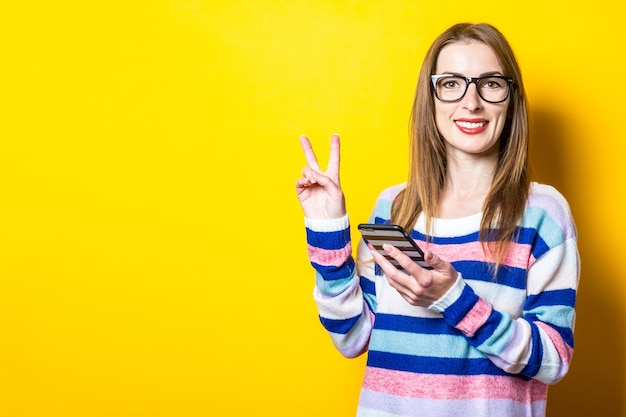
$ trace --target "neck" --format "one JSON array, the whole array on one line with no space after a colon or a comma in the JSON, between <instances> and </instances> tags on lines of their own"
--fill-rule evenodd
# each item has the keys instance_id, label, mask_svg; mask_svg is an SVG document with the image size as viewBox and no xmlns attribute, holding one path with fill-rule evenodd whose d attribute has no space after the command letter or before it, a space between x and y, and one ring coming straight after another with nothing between
<instances>
[{"instance_id":1,"label":"neck","mask_svg":"<svg viewBox=\"0 0 626 417\"><path fill-rule=\"evenodd\" d=\"M462 160L452 158L448 158L447 172L444 187L439 206L439 211L438 216L444 218L464 217L482 211L485 200L491 187L495 171L497 158L466 158Z\"/></svg>"},{"instance_id":2,"label":"neck","mask_svg":"<svg viewBox=\"0 0 626 417\"><path fill-rule=\"evenodd\" d=\"M462 159L456 158L448 158L446 177L444 188L445 191L459 196L470 195L478 193L487 193L491 186L495 174L495 170L497 161L497 158L466 158Z\"/></svg>"}]
</instances>

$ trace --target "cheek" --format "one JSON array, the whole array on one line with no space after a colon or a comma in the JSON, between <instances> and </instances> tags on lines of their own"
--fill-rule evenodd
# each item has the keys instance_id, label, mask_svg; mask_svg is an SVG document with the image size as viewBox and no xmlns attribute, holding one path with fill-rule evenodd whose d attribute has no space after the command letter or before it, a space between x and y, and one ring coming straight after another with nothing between
<instances>
[{"instance_id":1,"label":"cheek","mask_svg":"<svg viewBox=\"0 0 626 417\"><path fill-rule=\"evenodd\" d=\"M501 135L503 130L506 125L506 124L510 123L511 119L508 113L508 111L503 111L496 119L497 121L494 127L495 127L496 131L495 132L499 138L500 134Z\"/></svg>"}]
</instances>

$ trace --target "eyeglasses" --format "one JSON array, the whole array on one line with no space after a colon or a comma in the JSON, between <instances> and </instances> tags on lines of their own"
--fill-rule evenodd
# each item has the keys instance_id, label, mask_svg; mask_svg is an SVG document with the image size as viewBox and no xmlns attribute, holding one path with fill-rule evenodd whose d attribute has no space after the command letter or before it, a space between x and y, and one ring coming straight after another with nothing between
<instances>
[{"instance_id":1,"label":"eyeglasses","mask_svg":"<svg viewBox=\"0 0 626 417\"><path fill-rule=\"evenodd\" d=\"M507 99L514 80L511 78L502 76L468 77L452 74L440 74L436 75L431 75L431 80L437 99L444 102L453 102L461 100L466 93L471 83L476 84L478 95L485 101L491 103L501 103Z\"/></svg>"}]
</instances>

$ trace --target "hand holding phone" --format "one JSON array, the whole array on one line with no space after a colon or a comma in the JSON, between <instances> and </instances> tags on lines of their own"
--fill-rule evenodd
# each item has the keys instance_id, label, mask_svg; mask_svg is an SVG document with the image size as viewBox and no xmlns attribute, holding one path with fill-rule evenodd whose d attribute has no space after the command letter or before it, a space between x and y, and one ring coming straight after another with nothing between
<instances>
[{"instance_id":1,"label":"hand holding phone","mask_svg":"<svg viewBox=\"0 0 626 417\"><path fill-rule=\"evenodd\" d=\"M391 245L397 248L412 259L412 260L425 269L433 269L424 261L424 253L410 236L401 226L393 224L375 224L366 223L357 225L359 230L363 236L366 242L373 246L378 252L388 260L397 268L404 271L404 268L392 257L386 253L382 247L385 243Z\"/></svg>"}]
</instances>

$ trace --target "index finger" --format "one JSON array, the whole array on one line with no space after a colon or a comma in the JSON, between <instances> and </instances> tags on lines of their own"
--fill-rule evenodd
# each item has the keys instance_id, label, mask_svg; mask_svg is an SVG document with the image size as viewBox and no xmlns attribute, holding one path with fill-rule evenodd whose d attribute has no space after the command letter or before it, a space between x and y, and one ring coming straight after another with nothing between
<instances>
[{"instance_id":1,"label":"index finger","mask_svg":"<svg viewBox=\"0 0 626 417\"><path fill-rule=\"evenodd\" d=\"M340 139L338 134L334 134L331 139L331 146L327 171L328 176L335 179L339 182L340 160Z\"/></svg>"},{"instance_id":2,"label":"index finger","mask_svg":"<svg viewBox=\"0 0 626 417\"><path fill-rule=\"evenodd\" d=\"M392 245L388 244L384 244L383 248L387 254L393 258L397 264L397 268L403 271L417 279L420 280L421 272L417 272L423 270L423 267L420 266L406 254L396 247Z\"/></svg>"},{"instance_id":3,"label":"index finger","mask_svg":"<svg viewBox=\"0 0 626 417\"><path fill-rule=\"evenodd\" d=\"M410 272L407 271L394 256L388 258L383 254L379 252L372 246L370 249L371 254L374 260L380 267L388 278L404 286L408 286L407 281L409 277ZM382 246L384 248L388 247L398 249L390 245L386 244ZM386 248L385 252L389 253Z\"/></svg>"},{"instance_id":4,"label":"index finger","mask_svg":"<svg viewBox=\"0 0 626 417\"><path fill-rule=\"evenodd\" d=\"M305 158L308 166L315 170L315 171L322 172L319 166L316 156L314 152L311 144L309 140L305 135L300 135L300 143L302 148L304 152Z\"/></svg>"}]
</instances>

